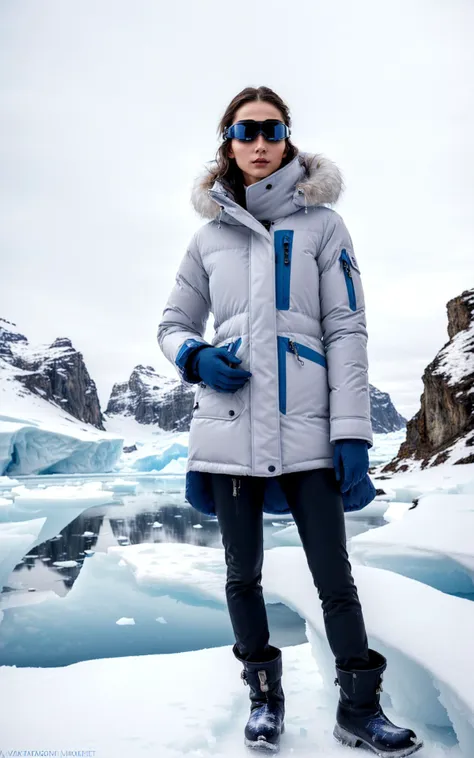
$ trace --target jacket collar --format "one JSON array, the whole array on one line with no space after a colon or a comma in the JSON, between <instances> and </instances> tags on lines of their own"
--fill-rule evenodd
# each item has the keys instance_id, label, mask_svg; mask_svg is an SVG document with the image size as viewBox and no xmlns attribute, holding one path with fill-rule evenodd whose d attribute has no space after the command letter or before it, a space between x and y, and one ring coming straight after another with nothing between
<instances>
[{"instance_id":1,"label":"jacket collar","mask_svg":"<svg viewBox=\"0 0 474 758\"><path fill-rule=\"evenodd\" d=\"M274 220L292 214L304 206L306 212L308 206L336 203L343 189L343 181L341 173L336 165L322 155L300 151L289 163L269 176L247 187L246 192L247 211L234 201L232 195L216 177L216 167L208 168L198 176L194 182L191 195L191 203L198 214L207 219L223 218L226 222L235 224L246 223L242 214L249 214L258 220Z\"/></svg>"}]
</instances>

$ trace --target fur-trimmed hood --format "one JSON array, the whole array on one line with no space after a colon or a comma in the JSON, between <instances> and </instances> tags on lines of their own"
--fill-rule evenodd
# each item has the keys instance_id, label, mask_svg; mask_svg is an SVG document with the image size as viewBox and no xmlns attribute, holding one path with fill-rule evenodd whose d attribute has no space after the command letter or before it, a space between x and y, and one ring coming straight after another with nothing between
<instances>
[{"instance_id":1,"label":"fur-trimmed hood","mask_svg":"<svg viewBox=\"0 0 474 758\"><path fill-rule=\"evenodd\" d=\"M344 188L343 177L336 164L321 154L300 151L290 163L260 181L279 181L280 177L288 182L296 211L301 205L310 206L325 204L335 204ZM210 191L218 193L227 198L229 194L217 177L217 166L214 160L211 169L206 166L205 170L198 175L193 184L191 195L191 203L197 213L203 218L212 220L219 215L221 207L219 201L211 197ZM246 188L254 193L260 182Z\"/></svg>"}]
</instances>

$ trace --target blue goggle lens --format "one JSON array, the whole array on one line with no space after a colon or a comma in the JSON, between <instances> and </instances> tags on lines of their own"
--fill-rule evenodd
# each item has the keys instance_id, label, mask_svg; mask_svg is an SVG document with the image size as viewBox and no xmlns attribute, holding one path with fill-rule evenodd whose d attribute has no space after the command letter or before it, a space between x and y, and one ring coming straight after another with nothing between
<instances>
[{"instance_id":1,"label":"blue goggle lens","mask_svg":"<svg viewBox=\"0 0 474 758\"><path fill-rule=\"evenodd\" d=\"M251 141L257 137L259 133L262 133L265 139L269 141L279 141L286 138L290 135L290 130L287 125L280 121L276 120L255 121L253 120L244 120L235 123L231 126L226 128L224 134L224 139L230 139L234 138L243 141Z\"/></svg>"}]
</instances>

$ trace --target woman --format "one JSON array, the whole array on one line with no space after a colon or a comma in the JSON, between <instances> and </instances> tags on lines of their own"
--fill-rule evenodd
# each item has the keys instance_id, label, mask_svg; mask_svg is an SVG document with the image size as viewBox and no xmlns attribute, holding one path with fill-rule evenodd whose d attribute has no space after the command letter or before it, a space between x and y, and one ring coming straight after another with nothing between
<instances>
[{"instance_id":1,"label":"woman","mask_svg":"<svg viewBox=\"0 0 474 758\"><path fill-rule=\"evenodd\" d=\"M340 694L334 736L342 744L368 747L381 756L407 756L422 746L413 731L392 725L378 705L386 658L368 646L363 616L346 549L344 511L365 506L376 493L368 476L368 448L372 446L364 292L351 238L341 217L328 206L337 200L343 183L338 168L323 156L300 152L290 141L290 118L287 106L271 89L246 88L231 101L218 128L223 138L214 167L198 178L191 194L195 210L209 222L196 231L182 260L158 330L159 346L187 384L198 384L190 429L185 496L194 507L217 516L224 546L227 569L226 598L236 641L232 652L243 665L242 677L249 686L250 716L244 732L247 746L278 751L285 716L281 650L269 644L269 632L261 584L263 557L262 511L292 513L323 608L327 638L334 654ZM215 316L212 345L202 338L210 311Z\"/></svg>"}]
</instances>

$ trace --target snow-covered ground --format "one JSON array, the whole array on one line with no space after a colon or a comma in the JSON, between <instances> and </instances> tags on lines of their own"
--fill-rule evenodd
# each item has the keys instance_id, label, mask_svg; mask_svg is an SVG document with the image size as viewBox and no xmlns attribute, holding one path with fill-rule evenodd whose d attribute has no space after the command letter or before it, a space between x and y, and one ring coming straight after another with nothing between
<instances>
[{"instance_id":1,"label":"snow-covered ground","mask_svg":"<svg viewBox=\"0 0 474 758\"><path fill-rule=\"evenodd\" d=\"M245 756L242 733L248 710L248 694L240 678L240 666L227 646L192 652L89 661L54 669L17 668L9 666L0 667L0 687L10 695L4 701L0 717L3 749L93 750L103 756L156 754L163 758L182 756ZM471 654L474 605L394 572L354 564L353 571L364 611L370 644L388 657L381 703L390 719L415 729L426 745L423 754L434 758L474 755L474 659ZM299 547L279 547L266 552L263 583L269 602L283 601L306 619L308 644L283 648L284 672L283 683L287 700L287 729L282 741L282 750L307 758L314 755L345 756L348 750L337 746L332 739L337 692L333 685L333 660L325 637L322 613L303 552ZM128 580L116 581L116 603L121 587L129 587L124 599L125 609L131 591L148 598L149 610L156 614L157 629L168 622L160 608L160 599L171 596L195 602L203 614L217 602L225 606L223 550L164 544L117 547L101 557L102 571L128 575ZM125 635L131 624L143 623L142 612L136 617L123 615L114 623ZM19 705L25 692L34 707L23 711ZM98 576L89 575L89 593L101 584ZM85 564L92 570L97 553ZM66 691L64 705L57 695Z\"/></svg>"},{"instance_id":2,"label":"snow-covered ground","mask_svg":"<svg viewBox=\"0 0 474 758\"><path fill-rule=\"evenodd\" d=\"M154 754L160 758L246 756L242 733L249 711L248 691L242 684L239 665L227 644L219 644L219 625L226 612L224 549L177 543L145 543L109 547L106 552L88 551L71 590L62 598L51 592L1 594L2 634L0 665L0 688L3 694L0 716L0 750L87 751L98 757ZM346 515L347 525L369 517L383 518L386 524L351 538L348 547L371 645L388 657L381 704L393 722L412 727L425 742L419 758L471 758L474 754L474 603L469 599L474 573L474 465L445 465L383 478L373 475L374 485L383 492L363 511ZM152 433L140 441L134 421L126 431L108 428L108 434L138 448L117 460L109 474L97 472L88 483L72 472L43 479L48 484L38 488L39 477L0 478L0 581L30 548L56 534L80 512L91 506L115 503L120 494L134 492L141 479L158 475L183 487L188 434ZM283 648L287 717L281 752L307 758L319 755L344 758L350 749L336 745L332 736L337 698L332 657L325 635L320 603L294 525L283 528L275 520L273 548L266 550L263 577L266 602L282 603L305 619L307 643ZM32 650L52 644L66 653L71 641L68 629L98 658L55 668L37 667L27 662ZM117 657L126 647L126 637L140 633L159 649L161 639L191 640L199 648L188 652ZM404 438L404 432L376 436L370 463L378 465L391 458Z\"/></svg>"}]
</instances>

